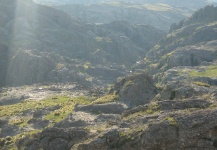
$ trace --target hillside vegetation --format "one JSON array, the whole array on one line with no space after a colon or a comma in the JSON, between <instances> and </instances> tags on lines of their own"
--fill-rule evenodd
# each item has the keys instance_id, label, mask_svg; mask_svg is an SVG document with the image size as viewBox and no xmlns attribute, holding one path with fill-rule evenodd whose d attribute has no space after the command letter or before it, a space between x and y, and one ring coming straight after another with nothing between
<instances>
[{"instance_id":1,"label":"hillside vegetation","mask_svg":"<svg viewBox=\"0 0 217 150\"><path fill-rule=\"evenodd\" d=\"M132 24L127 21L116 21L100 24L86 23L66 13L49 6L35 4L30 1L12 0L0 3L0 64L0 84L5 87L0 88L0 150L24 150L113 150L179 150L215 150L217 146L217 20L217 7L210 5L198 10L190 17L172 25L167 35L162 31L151 26L139 24ZM156 0L147 5L152 11L156 11ZM193 4L193 0L176 2L180 5ZM134 5L134 10L143 9L143 5ZM176 1L164 0L161 2L168 2L172 7ZM208 1L199 1L194 8ZM111 5L120 5L119 1ZM98 84L106 88L99 88ZM138 4L143 1L137 0Z\"/></svg>"}]
</instances>

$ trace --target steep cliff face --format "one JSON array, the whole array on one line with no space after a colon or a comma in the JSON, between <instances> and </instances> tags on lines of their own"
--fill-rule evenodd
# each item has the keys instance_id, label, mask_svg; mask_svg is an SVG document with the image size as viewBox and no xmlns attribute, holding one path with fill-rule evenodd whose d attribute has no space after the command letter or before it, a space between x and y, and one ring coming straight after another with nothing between
<instances>
[{"instance_id":1,"label":"steep cliff face","mask_svg":"<svg viewBox=\"0 0 217 150\"><path fill-rule=\"evenodd\" d=\"M6 85L17 85L17 86L26 84L41 83L47 81L47 74L52 70L55 68L55 63L52 61L53 60L44 54L36 51L26 50L27 51L18 50L14 56L8 60L8 66L6 76Z\"/></svg>"}]
</instances>

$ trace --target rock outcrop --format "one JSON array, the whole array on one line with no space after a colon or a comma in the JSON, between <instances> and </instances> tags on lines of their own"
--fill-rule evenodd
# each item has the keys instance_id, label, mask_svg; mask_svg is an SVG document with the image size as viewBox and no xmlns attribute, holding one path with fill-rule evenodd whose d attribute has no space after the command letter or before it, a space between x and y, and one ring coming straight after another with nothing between
<instances>
[{"instance_id":1,"label":"rock outcrop","mask_svg":"<svg viewBox=\"0 0 217 150\"><path fill-rule=\"evenodd\" d=\"M75 108L75 111L80 111L89 112L96 113L111 114L120 114L124 112L127 108L127 106L122 104L112 103L108 103L104 104L99 104L84 106L79 106Z\"/></svg>"},{"instance_id":2,"label":"rock outcrop","mask_svg":"<svg viewBox=\"0 0 217 150\"><path fill-rule=\"evenodd\" d=\"M11 58L10 59L8 65L6 77L6 85L12 86L13 85L19 85L28 84L41 83L47 81L47 75L51 70L55 68L55 64L53 60L44 54L36 51L27 50L27 51L18 50L15 55Z\"/></svg>"},{"instance_id":3,"label":"rock outcrop","mask_svg":"<svg viewBox=\"0 0 217 150\"><path fill-rule=\"evenodd\" d=\"M130 107L134 107L139 105L143 105L149 103L151 100L158 92L157 88L156 88L152 79L152 78L145 73L143 73L139 74L131 75L118 81L110 91L110 93L114 93L118 95L119 97L119 101L124 103Z\"/></svg>"},{"instance_id":4,"label":"rock outcrop","mask_svg":"<svg viewBox=\"0 0 217 150\"><path fill-rule=\"evenodd\" d=\"M27 139L23 139L17 142L18 148L21 148L22 145L28 145L29 148L27 149L42 149L47 150L54 149L52 150L68 149L76 143L85 139L87 139L88 132L83 129L72 129L67 131L62 129L54 128L48 128L50 129L45 129L43 132L36 136L39 137L39 140L35 140L33 139L25 144L26 140ZM69 142L70 140L70 144Z\"/></svg>"}]
</instances>

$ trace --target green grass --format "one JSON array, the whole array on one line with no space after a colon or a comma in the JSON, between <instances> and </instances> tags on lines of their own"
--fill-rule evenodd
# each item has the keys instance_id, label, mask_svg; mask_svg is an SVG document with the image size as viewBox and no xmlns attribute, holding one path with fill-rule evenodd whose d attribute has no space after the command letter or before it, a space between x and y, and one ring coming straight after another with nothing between
<instances>
[{"instance_id":1,"label":"green grass","mask_svg":"<svg viewBox=\"0 0 217 150\"><path fill-rule=\"evenodd\" d=\"M31 110L35 110L43 108L51 107L54 106L61 105L69 101L70 101L70 97L64 96L58 96L56 97L52 97L42 100L38 101L34 100L26 100L21 102L17 104L10 105L0 106L0 117L4 117L17 115L21 115L24 111ZM6 110L8 111L5 111Z\"/></svg>"},{"instance_id":2,"label":"green grass","mask_svg":"<svg viewBox=\"0 0 217 150\"><path fill-rule=\"evenodd\" d=\"M148 108L144 111L140 111L129 115L123 118L125 120L131 120L136 118L140 116L142 116L151 115L156 113L159 112L160 108L160 107L161 106L156 103L152 103L150 104L149 104Z\"/></svg>"},{"instance_id":3,"label":"green grass","mask_svg":"<svg viewBox=\"0 0 217 150\"><path fill-rule=\"evenodd\" d=\"M91 103L95 104L102 104L116 101L119 99L119 96L115 94L109 94L107 95L106 95L97 99Z\"/></svg>"},{"instance_id":4,"label":"green grass","mask_svg":"<svg viewBox=\"0 0 217 150\"><path fill-rule=\"evenodd\" d=\"M84 105L91 104L92 100L92 99L82 96L84 97L76 97L72 98L67 96L54 96L41 100L26 100L17 104L2 106L0 106L0 117L2 118L6 118L10 119L8 124L12 124L16 125L21 128L28 126L28 121L32 118L30 117L23 117L22 115L24 111L30 110L32 111L40 109L52 107L57 106L59 106L59 109L52 111L46 117L45 115L45 119L52 121L54 123L59 122L66 118L69 114L69 113L73 112L75 104L82 104ZM41 131L39 130L34 130L32 131L27 131L12 137L11 136L12 140L7 142L7 146L5 143L4 148L11 150L13 149L13 150L17 149L15 145L15 142L19 139L23 138L27 136L31 137L35 134ZM54 124L50 124L51 127ZM3 140L5 139L0 139L0 141Z\"/></svg>"},{"instance_id":5,"label":"green grass","mask_svg":"<svg viewBox=\"0 0 217 150\"><path fill-rule=\"evenodd\" d=\"M168 53L164 55L161 57L161 61L165 60L166 59L167 59L172 56L174 52L169 52L171 53Z\"/></svg>"},{"instance_id":6,"label":"green grass","mask_svg":"<svg viewBox=\"0 0 217 150\"><path fill-rule=\"evenodd\" d=\"M156 63L154 64L150 64L149 67L152 68L156 68L159 64L160 63Z\"/></svg>"},{"instance_id":7,"label":"green grass","mask_svg":"<svg viewBox=\"0 0 217 150\"><path fill-rule=\"evenodd\" d=\"M61 69L65 67L65 65L60 63L59 63L57 64L56 65L56 69Z\"/></svg>"},{"instance_id":8,"label":"green grass","mask_svg":"<svg viewBox=\"0 0 217 150\"><path fill-rule=\"evenodd\" d=\"M205 69L205 70L200 72L196 71L190 71L189 73L190 77L217 77L217 65L212 65L214 66L210 66Z\"/></svg>"},{"instance_id":9,"label":"green grass","mask_svg":"<svg viewBox=\"0 0 217 150\"><path fill-rule=\"evenodd\" d=\"M134 82L130 80L126 82L125 82L123 86L123 90L125 90L129 87L133 85L134 83Z\"/></svg>"},{"instance_id":10,"label":"green grass","mask_svg":"<svg viewBox=\"0 0 217 150\"><path fill-rule=\"evenodd\" d=\"M164 119L168 121L170 125L177 126L178 124L176 120L174 118L170 117L167 117Z\"/></svg>"},{"instance_id":11,"label":"green grass","mask_svg":"<svg viewBox=\"0 0 217 150\"><path fill-rule=\"evenodd\" d=\"M88 69L89 68L91 64L88 62L84 64L84 69Z\"/></svg>"},{"instance_id":12,"label":"green grass","mask_svg":"<svg viewBox=\"0 0 217 150\"><path fill-rule=\"evenodd\" d=\"M194 82L192 83L199 86L209 87L212 86L208 84L203 82Z\"/></svg>"},{"instance_id":13,"label":"green grass","mask_svg":"<svg viewBox=\"0 0 217 150\"><path fill-rule=\"evenodd\" d=\"M22 115L23 112L29 110L33 111L39 109L47 108L57 106L61 107L58 109L53 112L52 112L46 116L46 119L51 120L52 120L55 122L61 121L63 119L71 112L73 111L75 104L90 104L91 102L91 100L86 97L83 97L71 98L67 96L54 96L56 97L52 97L42 100L38 101L32 100L27 100L23 101L20 103L11 105L1 106L0 107L0 117L6 118L19 115ZM16 119L11 121L10 123L13 124L20 125L18 126L22 127L26 125L29 118L28 119L22 118L24 119Z\"/></svg>"},{"instance_id":14,"label":"green grass","mask_svg":"<svg viewBox=\"0 0 217 150\"><path fill-rule=\"evenodd\" d=\"M32 118L28 117L21 117L23 118L11 119L9 122L9 124L16 125L20 127L21 128L26 127L28 125L28 121Z\"/></svg>"},{"instance_id":15,"label":"green grass","mask_svg":"<svg viewBox=\"0 0 217 150\"><path fill-rule=\"evenodd\" d=\"M74 109L74 107L76 104L80 104L84 105L91 104L91 100L86 97L76 97L78 98L73 98L69 100L62 103L61 104L61 108L54 111L49 114L45 117L45 119L50 120L51 120L55 123L59 122L66 118Z\"/></svg>"},{"instance_id":16,"label":"green grass","mask_svg":"<svg viewBox=\"0 0 217 150\"><path fill-rule=\"evenodd\" d=\"M136 135L135 133L138 133L142 132L148 129L148 125L146 124L142 125L139 125L134 127L128 128L127 128L124 130L120 132L120 137L128 137L133 134ZM138 135L140 134L136 134Z\"/></svg>"}]
</instances>

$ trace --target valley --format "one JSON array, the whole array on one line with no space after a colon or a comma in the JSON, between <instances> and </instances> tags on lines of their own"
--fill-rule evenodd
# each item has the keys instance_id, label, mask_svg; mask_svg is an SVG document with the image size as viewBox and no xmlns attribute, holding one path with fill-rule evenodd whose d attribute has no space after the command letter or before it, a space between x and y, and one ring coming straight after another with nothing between
<instances>
[{"instance_id":1,"label":"valley","mask_svg":"<svg viewBox=\"0 0 217 150\"><path fill-rule=\"evenodd\" d=\"M91 1L66 1L48 0L44 1L14 0L0 1L0 149L5 150L105 150L153 150L157 149L180 150L200 149L215 150L217 146L217 35L217 9L215 2L200 0L196 5L194 1L173 1L169 0L153 1L131 1L121 2L95 0Z\"/></svg>"}]
</instances>

